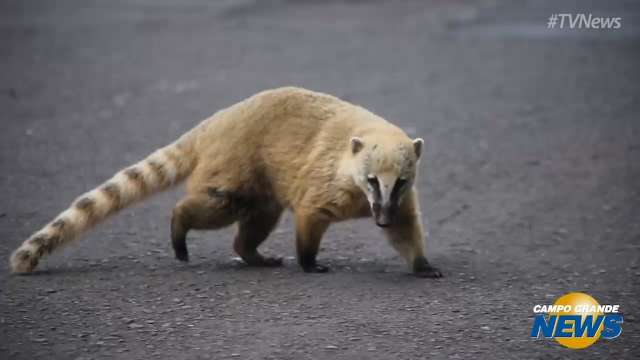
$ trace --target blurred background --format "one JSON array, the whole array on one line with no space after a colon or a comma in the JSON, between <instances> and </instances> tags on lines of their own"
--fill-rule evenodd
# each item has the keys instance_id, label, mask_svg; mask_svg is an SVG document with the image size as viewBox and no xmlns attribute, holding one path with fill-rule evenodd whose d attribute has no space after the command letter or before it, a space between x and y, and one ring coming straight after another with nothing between
<instances>
[{"instance_id":1,"label":"blurred background","mask_svg":"<svg viewBox=\"0 0 640 360\"><path fill-rule=\"evenodd\" d=\"M320 259L332 266L331 274L304 275L295 264L291 218L287 216L263 249L288 257L282 269L250 269L237 262L231 249L233 230L190 234L191 264L175 262L168 242L169 214L181 191L167 193L124 213L41 264L35 276L16 277L0 271L0 359L56 358L293 359L320 358L366 359L415 358L636 358L640 355L638 325L640 263L640 3L633 1L443 1L208 1L200 0L168 1L2 0L0 6L0 259L6 259L14 248L80 194L177 137L214 112L264 89L291 84L329 93L365 107L401 126L409 135L425 137L426 149L418 184L425 221L428 225L427 257L446 274L440 281L414 279L369 219L338 224L324 237ZM602 304L620 304L625 316L622 336L578 352L562 348L556 342L529 339L533 304L548 304L569 291L586 291ZM621 18L620 30L548 28L549 17L557 12Z\"/></svg>"}]
</instances>

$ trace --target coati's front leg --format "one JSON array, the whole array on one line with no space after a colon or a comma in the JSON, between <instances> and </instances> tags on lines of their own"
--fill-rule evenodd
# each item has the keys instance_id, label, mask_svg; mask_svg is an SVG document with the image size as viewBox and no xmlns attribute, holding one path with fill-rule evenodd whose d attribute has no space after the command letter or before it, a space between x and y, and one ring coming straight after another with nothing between
<instances>
[{"instance_id":1,"label":"coati's front leg","mask_svg":"<svg viewBox=\"0 0 640 360\"><path fill-rule=\"evenodd\" d=\"M312 272L321 273L326 272L330 269L326 266L317 264L316 259L322 237L331 222L320 214L309 213L302 211L296 211L295 215L296 231L296 246L298 261L305 272Z\"/></svg>"},{"instance_id":2,"label":"coati's front leg","mask_svg":"<svg viewBox=\"0 0 640 360\"><path fill-rule=\"evenodd\" d=\"M266 257L259 253L257 249L261 243L265 240L277 224L283 209L279 205L264 200L262 204L247 210L247 214L240 219L238 226L238 231L234 243L234 249L244 262L251 266L264 266L269 267L282 265L282 258L276 257Z\"/></svg>"},{"instance_id":3,"label":"coati's front leg","mask_svg":"<svg viewBox=\"0 0 640 360\"><path fill-rule=\"evenodd\" d=\"M423 234L422 222L419 216L419 211L417 201L415 194L410 194L409 196L398 209L399 213L395 217L396 220L385 231L392 245L407 262L410 268L416 276L432 278L441 278L443 274L429 263L424 255Z\"/></svg>"}]
</instances>

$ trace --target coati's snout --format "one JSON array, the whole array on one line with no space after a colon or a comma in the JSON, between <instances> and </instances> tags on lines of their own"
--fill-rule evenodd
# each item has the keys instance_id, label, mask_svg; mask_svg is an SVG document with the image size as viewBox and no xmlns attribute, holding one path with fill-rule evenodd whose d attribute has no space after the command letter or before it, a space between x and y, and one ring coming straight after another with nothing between
<instances>
[{"instance_id":1,"label":"coati's snout","mask_svg":"<svg viewBox=\"0 0 640 360\"><path fill-rule=\"evenodd\" d=\"M368 177L369 189L372 196L369 196L372 213L376 224L381 227L388 227L393 223L399 206L400 198L406 184L406 180L392 176L377 176L371 175Z\"/></svg>"},{"instance_id":2,"label":"coati's snout","mask_svg":"<svg viewBox=\"0 0 640 360\"><path fill-rule=\"evenodd\" d=\"M380 227L389 227L393 223L397 210L397 206L393 204L388 204L384 205L375 201L371 206L373 216L375 220L376 225Z\"/></svg>"}]
</instances>

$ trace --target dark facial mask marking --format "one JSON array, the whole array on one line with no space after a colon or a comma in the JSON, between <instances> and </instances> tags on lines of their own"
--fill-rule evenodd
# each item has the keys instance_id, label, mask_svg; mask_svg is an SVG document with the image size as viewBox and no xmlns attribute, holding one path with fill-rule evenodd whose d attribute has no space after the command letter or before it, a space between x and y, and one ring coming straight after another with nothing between
<instances>
[{"instance_id":1,"label":"dark facial mask marking","mask_svg":"<svg viewBox=\"0 0 640 360\"><path fill-rule=\"evenodd\" d=\"M369 179L368 177L368 182L371 187L373 190L374 200L374 204L378 203L378 204L382 202L382 197L380 189L380 185L378 180L377 177L370 177Z\"/></svg>"},{"instance_id":2,"label":"dark facial mask marking","mask_svg":"<svg viewBox=\"0 0 640 360\"><path fill-rule=\"evenodd\" d=\"M390 204L397 206L399 204L400 196L405 189L404 189L408 181L406 179L398 178L395 183L390 197Z\"/></svg>"},{"instance_id":3,"label":"dark facial mask marking","mask_svg":"<svg viewBox=\"0 0 640 360\"><path fill-rule=\"evenodd\" d=\"M371 204L371 208L377 225L383 227L389 226L391 219L388 207L384 206L381 193L379 180L375 177L368 178L368 182L373 190L373 203Z\"/></svg>"},{"instance_id":4,"label":"dark facial mask marking","mask_svg":"<svg viewBox=\"0 0 640 360\"><path fill-rule=\"evenodd\" d=\"M406 179L398 178L395 183L390 196L388 204L383 204L382 201L379 182L378 182L377 178L370 178L369 182L374 190L374 201L372 205L372 211L377 225L381 227L387 227L392 223L399 205L401 194L406 190L405 188L408 182Z\"/></svg>"}]
</instances>

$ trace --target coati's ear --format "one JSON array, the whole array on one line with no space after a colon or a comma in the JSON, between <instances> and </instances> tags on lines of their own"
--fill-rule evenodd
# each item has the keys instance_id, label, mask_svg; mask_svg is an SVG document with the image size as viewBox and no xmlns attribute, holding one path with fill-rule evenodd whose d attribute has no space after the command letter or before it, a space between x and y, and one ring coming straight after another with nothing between
<instances>
[{"instance_id":1,"label":"coati's ear","mask_svg":"<svg viewBox=\"0 0 640 360\"><path fill-rule=\"evenodd\" d=\"M424 141L423 140L422 138L417 138L413 140L414 153L415 152L417 158L419 159L421 155Z\"/></svg>"},{"instance_id":2,"label":"coati's ear","mask_svg":"<svg viewBox=\"0 0 640 360\"><path fill-rule=\"evenodd\" d=\"M361 151L364 146L364 143L361 138L357 137L352 137L350 141L351 148L352 154L356 154Z\"/></svg>"}]
</instances>

